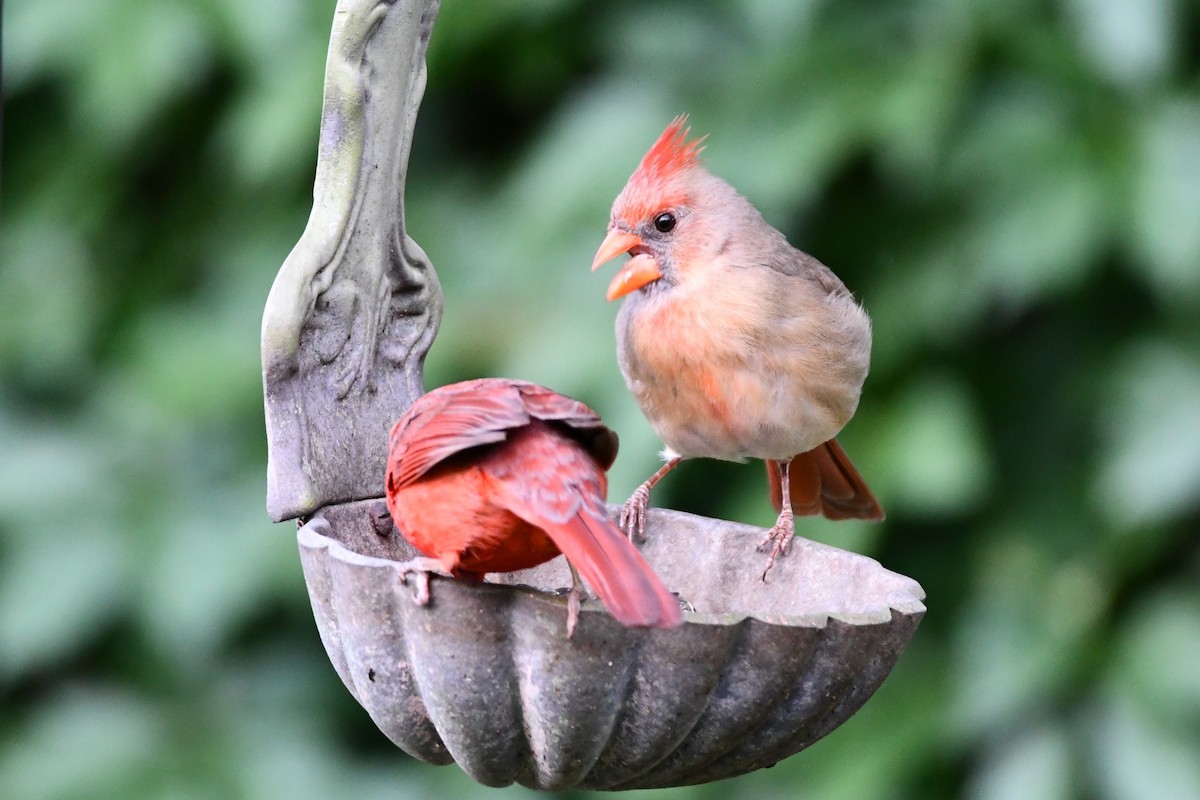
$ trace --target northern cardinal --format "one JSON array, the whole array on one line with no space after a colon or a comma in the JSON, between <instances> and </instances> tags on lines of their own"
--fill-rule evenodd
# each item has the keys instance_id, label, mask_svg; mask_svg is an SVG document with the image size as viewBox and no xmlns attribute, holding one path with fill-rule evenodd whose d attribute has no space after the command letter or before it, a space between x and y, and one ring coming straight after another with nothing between
<instances>
[{"instance_id":1,"label":"northern cardinal","mask_svg":"<svg viewBox=\"0 0 1200 800\"><path fill-rule=\"evenodd\" d=\"M608 470L617 455L618 437L584 404L532 383L503 379L480 379L441 387L419 398L391 431L386 477L386 503L398 530L426 557L404 563L405 571L419 573L418 602L428 601L428 571L448 572L455 577L482 580L484 573L513 571L533 567L563 553L571 566L573 585L568 601L568 638L573 632L579 611L579 572L614 616L628 626L669 627L682 622L678 602L608 515L605 504Z\"/></svg>"},{"instance_id":2,"label":"northern cardinal","mask_svg":"<svg viewBox=\"0 0 1200 800\"><path fill-rule=\"evenodd\" d=\"M794 536L794 515L821 514L833 519L883 519L883 510L834 438L854 414L868 369L871 340L870 320L840 279L821 262L791 246L741 194L698 162L702 139L689 141L685 116L674 119L648 151L613 204L607 235L594 258L592 270L624 253L631 255L608 286L607 299L626 298L616 320L618 361L631 392L664 444L665 465L636 490L624 507L620 522L630 536L643 532L650 489L684 458L704 457L736 461L766 459L773 503L780 514L761 547L773 544L763 579Z\"/></svg>"}]
</instances>

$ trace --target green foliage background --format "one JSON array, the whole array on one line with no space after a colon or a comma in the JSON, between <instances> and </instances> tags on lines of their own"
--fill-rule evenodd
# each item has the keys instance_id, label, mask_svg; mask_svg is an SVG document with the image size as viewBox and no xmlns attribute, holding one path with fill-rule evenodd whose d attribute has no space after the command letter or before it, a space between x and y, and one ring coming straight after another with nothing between
<instances>
[{"instance_id":1,"label":"green foliage background","mask_svg":"<svg viewBox=\"0 0 1200 800\"><path fill-rule=\"evenodd\" d=\"M808 751L772 769L718 785L639 795L674 798L1200 798L1200 7L1195 0L669 1L446 0L429 50L429 83L415 143L408 198L411 231L440 269L448 313L428 362L428 385L487 374L530 378L589 401L623 436L612 496L621 499L655 466L658 444L623 387L613 359L612 306L588 268L614 196L653 137L681 110L709 137L706 159L796 243L835 268L874 315L877 347L862 406L842 439L890 512L883 526L803 522L802 534L872 555L925 585L930 612L896 671L857 717ZM419 765L393 749L340 685L315 636L290 526L266 521L258 330L268 286L308 218L332 0L9 0L3 19L5 113L0 278L0 790L4 798L407 798L488 795L456 769ZM763 524L771 520L761 467L697 463L681 468L656 496L663 505Z\"/></svg>"}]
</instances>

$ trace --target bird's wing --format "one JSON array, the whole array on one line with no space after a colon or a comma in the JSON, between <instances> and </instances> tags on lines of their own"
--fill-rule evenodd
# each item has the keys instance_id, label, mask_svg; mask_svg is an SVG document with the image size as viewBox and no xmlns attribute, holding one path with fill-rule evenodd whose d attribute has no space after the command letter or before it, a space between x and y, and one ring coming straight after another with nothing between
<instances>
[{"instance_id":1,"label":"bird's wing","mask_svg":"<svg viewBox=\"0 0 1200 800\"><path fill-rule=\"evenodd\" d=\"M849 291L842 280L829 268L816 258L785 243L771 254L762 264L774 271L793 278L800 278L813 283L828 295L850 295Z\"/></svg>"},{"instance_id":2,"label":"bird's wing","mask_svg":"<svg viewBox=\"0 0 1200 800\"><path fill-rule=\"evenodd\" d=\"M575 439L585 446L603 470L608 470L615 461L619 444L617 434L605 425L597 413L583 403L533 383L524 383L517 386L526 409L531 417L545 421L559 423L567 427Z\"/></svg>"},{"instance_id":3,"label":"bird's wing","mask_svg":"<svg viewBox=\"0 0 1200 800\"><path fill-rule=\"evenodd\" d=\"M507 449L504 459L490 459L485 469L491 481L493 500L530 524L542 529L589 584L615 618L627 626L672 627L683 620L677 600L665 587L642 556L611 520L604 505L604 479L589 453L555 429L545 426L524 436Z\"/></svg>"},{"instance_id":4,"label":"bird's wing","mask_svg":"<svg viewBox=\"0 0 1200 800\"><path fill-rule=\"evenodd\" d=\"M391 431L388 464L388 489L399 488L415 481L443 460L466 449L505 440L510 430L527 425L531 419L519 392L520 383L502 379L480 379L439 388L419 398Z\"/></svg>"}]
</instances>

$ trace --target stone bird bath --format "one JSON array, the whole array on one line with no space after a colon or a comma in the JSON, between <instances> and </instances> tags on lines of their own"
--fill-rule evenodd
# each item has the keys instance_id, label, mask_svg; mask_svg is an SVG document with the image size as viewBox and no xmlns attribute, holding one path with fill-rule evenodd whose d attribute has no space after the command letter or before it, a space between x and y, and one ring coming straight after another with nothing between
<instances>
[{"instance_id":1,"label":"stone bird bath","mask_svg":"<svg viewBox=\"0 0 1200 800\"><path fill-rule=\"evenodd\" d=\"M483 785L502 786L516 782L536 789L661 787L714 781L772 765L819 739L850 717L882 683L909 641L925 610L920 586L871 559L801 539L762 583L758 528L654 509L641 550L667 585L689 605L684 625L674 630L633 630L622 627L595 601L585 603L574 639L565 640L567 569L562 559L479 586L434 577L431 604L417 607L395 564L416 554L393 526L380 499L388 429L422 391L421 366L441 318L441 292L431 263L404 230L403 193L409 148L425 77L424 56L439 0L339 0L329 49L313 211L305 232L277 275L264 313L262 346L268 442L268 510L274 520L298 519L301 560L321 640L340 678L386 736L410 755L436 765L454 762Z\"/></svg>"}]
</instances>

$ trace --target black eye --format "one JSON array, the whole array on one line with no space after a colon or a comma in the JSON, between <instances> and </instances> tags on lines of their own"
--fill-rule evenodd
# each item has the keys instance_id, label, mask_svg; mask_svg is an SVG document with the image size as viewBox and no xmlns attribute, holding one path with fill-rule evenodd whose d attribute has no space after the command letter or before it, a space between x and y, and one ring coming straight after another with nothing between
<instances>
[{"instance_id":1,"label":"black eye","mask_svg":"<svg viewBox=\"0 0 1200 800\"><path fill-rule=\"evenodd\" d=\"M653 222L655 229L662 233L668 233L676 227L677 220L674 214L670 212L664 212L655 217Z\"/></svg>"}]
</instances>

